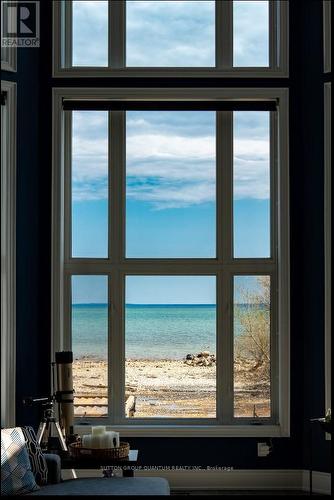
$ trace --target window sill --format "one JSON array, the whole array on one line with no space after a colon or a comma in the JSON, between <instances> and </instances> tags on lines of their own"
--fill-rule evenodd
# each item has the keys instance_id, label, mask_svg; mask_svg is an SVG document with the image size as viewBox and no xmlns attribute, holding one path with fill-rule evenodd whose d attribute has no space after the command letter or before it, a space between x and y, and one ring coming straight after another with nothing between
<instances>
[{"instance_id":1,"label":"window sill","mask_svg":"<svg viewBox=\"0 0 334 500\"><path fill-rule=\"evenodd\" d=\"M289 74L287 69L283 68L252 68L252 67L224 69L210 68L154 68L123 68L115 69L104 67L72 67L64 68L54 68L53 73L53 77L58 78L68 77L72 78L75 77L79 78L86 77L130 77L134 78L149 77L182 77L180 78L189 77L194 78L198 77L215 78L288 78Z\"/></svg>"},{"instance_id":2,"label":"window sill","mask_svg":"<svg viewBox=\"0 0 334 500\"><path fill-rule=\"evenodd\" d=\"M264 425L191 425L187 426L181 425L118 425L106 426L126 437L229 437L233 438L240 437L290 437L289 429L285 429L280 425ZM74 432L80 435L91 432L91 425L74 425Z\"/></svg>"}]
</instances>

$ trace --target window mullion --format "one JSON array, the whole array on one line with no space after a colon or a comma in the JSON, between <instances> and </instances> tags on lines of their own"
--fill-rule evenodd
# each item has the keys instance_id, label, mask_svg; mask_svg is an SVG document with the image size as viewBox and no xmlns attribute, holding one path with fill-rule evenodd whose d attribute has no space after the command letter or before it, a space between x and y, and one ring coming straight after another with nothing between
<instances>
[{"instance_id":1,"label":"window mullion","mask_svg":"<svg viewBox=\"0 0 334 500\"><path fill-rule=\"evenodd\" d=\"M224 416L225 395L226 387L224 373L225 362L224 337L224 318L225 314L224 305L224 292L223 288L224 276L224 271L217 271L216 288L217 317L216 322L216 414L219 425L223 424L225 415Z\"/></svg>"},{"instance_id":2,"label":"window mullion","mask_svg":"<svg viewBox=\"0 0 334 500\"><path fill-rule=\"evenodd\" d=\"M217 112L217 181L218 187L217 191L218 223L217 231L218 247L218 259L225 264L231 262L233 258L232 248L233 249L232 237L233 233L233 139L233 112Z\"/></svg>"},{"instance_id":3,"label":"window mullion","mask_svg":"<svg viewBox=\"0 0 334 500\"><path fill-rule=\"evenodd\" d=\"M108 5L108 41L109 45L108 56L108 64L109 68L119 69L125 67L125 31L126 27L125 12L126 7L124 0L109 0Z\"/></svg>"},{"instance_id":4,"label":"window mullion","mask_svg":"<svg viewBox=\"0 0 334 500\"><path fill-rule=\"evenodd\" d=\"M108 356L109 362L109 408L112 423L118 422L122 419L124 412L125 379L124 368L124 287L122 274L119 269L119 264L124 254L124 213L123 206L125 150L125 112L121 111L109 112L109 257L112 264L110 275L109 292L109 352Z\"/></svg>"},{"instance_id":5,"label":"window mullion","mask_svg":"<svg viewBox=\"0 0 334 500\"><path fill-rule=\"evenodd\" d=\"M64 232L64 256L65 264L69 262L72 256L72 111L64 111L64 134L65 138L64 159Z\"/></svg>"},{"instance_id":6,"label":"window mullion","mask_svg":"<svg viewBox=\"0 0 334 500\"><path fill-rule=\"evenodd\" d=\"M64 211L62 215L64 222L64 256L65 264L71 261L72 253L72 111L64 111L64 141L65 145L64 152L64 201L62 204ZM63 308L64 320L62 326L61 345L59 345L59 350L72 350L72 273L64 273L63 280Z\"/></svg>"},{"instance_id":7,"label":"window mullion","mask_svg":"<svg viewBox=\"0 0 334 500\"><path fill-rule=\"evenodd\" d=\"M223 424L227 424L231 422L233 414L233 331L231 317L231 306L233 298L233 292L231 288L232 279L229 268L224 265L232 262L232 228L233 220L232 207L233 185L232 181L233 167L233 112L217 112L217 197L218 215L217 219L218 261L223 264L222 271L218 273L218 333L217 356L217 366L218 408L221 413L217 414Z\"/></svg>"},{"instance_id":8,"label":"window mullion","mask_svg":"<svg viewBox=\"0 0 334 500\"><path fill-rule=\"evenodd\" d=\"M278 136L278 119L277 112L270 112L270 243L271 247L270 256L274 263L277 264L278 250L277 225L278 217L277 219L278 207Z\"/></svg>"},{"instance_id":9,"label":"window mullion","mask_svg":"<svg viewBox=\"0 0 334 500\"><path fill-rule=\"evenodd\" d=\"M278 16L279 10L278 4L275 0L269 2L269 62L269 67L274 70L277 66L278 58L278 53L279 41L278 36L279 30L276 29L277 24L278 26L279 20Z\"/></svg>"},{"instance_id":10,"label":"window mullion","mask_svg":"<svg viewBox=\"0 0 334 500\"><path fill-rule=\"evenodd\" d=\"M63 20L61 28L61 43L63 48L61 56L62 63L65 68L71 68L73 63L73 56L72 58L73 50L73 8L72 1L65 1L61 3L62 18Z\"/></svg>"},{"instance_id":11,"label":"window mullion","mask_svg":"<svg viewBox=\"0 0 334 500\"><path fill-rule=\"evenodd\" d=\"M216 68L221 69L231 69L233 64L233 4L232 0L224 1L216 0L216 20L215 24L216 28Z\"/></svg>"},{"instance_id":12,"label":"window mullion","mask_svg":"<svg viewBox=\"0 0 334 500\"><path fill-rule=\"evenodd\" d=\"M277 272L275 272L270 275L270 396L271 418L275 424L279 423L279 402L278 398L279 380L279 332L277 299L278 295L278 287Z\"/></svg>"},{"instance_id":13,"label":"window mullion","mask_svg":"<svg viewBox=\"0 0 334 500\"><path fill-rule=\"evenodd\" d=\"M108 344L109 350L109 356L108 354L109 364L109 412L112 424L119 423L124 417L125 376L124 324L124 290L122 272L116 271L111 274L109 286L109 340Z\"/></svg>"},{"instance_id":14,"label":"window mullion","mask_svg":"<svg viewBox=\"0 0 334 500\"><path fill-rule=\"evenodd\" d=\"M233 288L232 284L233 280L232 274L228 271L222 272L220 281L222 306L221 307L221 331L219 332L221 337L221 351L220 355L222 366L222 392L220 396L222 399L222 424L226 425L232 423L233 415L233 322L232 318L233 306Z\"/></svg>"},{"instance_id":15,"label":"window mullion","mask_svg":"<svg viewBox=\"0 0 334 500\"><path fill-rule=\"evenodd\" d=\"M64 282L64 297L62 306L63 308L63 318L64 318L62 326L63 330L59 347L58 345L58 350L73 350L72 341L72 275L66 273L63 278Z\"/></svg>"},{"instance_id":16,"label":"window mullion","mask_svg":"<svg viewBox=\"0 0 334 500\"><path fill-rule=\"evenodd\" d=\"M109 254L112 264L119 264L123 259L124 253L124 219L125 215L123 206L125 149L125 111L113 111L109 113L109 207L109 224L110 228L109 233Z\"/></svg>"},{"instance_id":17,"label":"window mullion","mask_svg":"<svg viewBox=\"0 0 334 500\"><path fill-rule=\"evenodd\" d=\"M222 198L221 209L222 213L221 220L221 237L222 257L224 268L224 272L222 278L222 329L220 333L222 337L222 375L223 379L222 392L223 403L222 414L223 423L227 424L231 423L233 416L233 334L232 311L233 298L232 277L228 266L232 262L233 254L233 246L232 242L233 228L233 147L233 112L228 111L218 113L218 133L220 140L219 162L221 173L221 182L220 189Z\"/></svg>"}]
</instances>

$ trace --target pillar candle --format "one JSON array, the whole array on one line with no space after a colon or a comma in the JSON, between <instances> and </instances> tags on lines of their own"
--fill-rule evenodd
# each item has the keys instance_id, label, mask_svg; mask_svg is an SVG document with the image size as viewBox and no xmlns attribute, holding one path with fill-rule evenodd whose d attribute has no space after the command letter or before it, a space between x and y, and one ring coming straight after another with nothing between
<instances>
[{"instance_id":1,"label":"pillar candle","mask_svg":"<svg viewBox=\"0 0 334 500\"><path fill-rule=\"evenodd\" d=\"M112 446L113 448L116 447L118 448L120 445L120 440L119 433L117 432L112 432L112 437L111 435L112 441Z\"/></svg>"},{"instance_id":2,"label":"pillar candle","mask_svg":"<svg viewBox=\"0 0 334 500\"><path fill-rule=\"evenodd\" d=\"M106 427L104 426L92 426L92 435L103 435L105 433L106 429Z\"/></svg>"},{"instance_id":3,"label":"pillar candle","mask_svg":"<svg viewBox=\"0 0 334 500\"><path fill-rule=\"evenodd\" d=\"M113 448L115 447L113 441L114 435L115 433L111 431L107 431L104 435L104 447L107 448Z\"/></svg>"},{"instance_id":4,"label":"pillar candle","mask_svg":"<svg viewBox=\"0 0 334 500\"><path fill-rule=\"evenodd\" d=\"M91 443L91 447L94 449L97 449L102 447L104 436L104 434L99 434L97 435L92 435Z\"/></svg>"},{"instance_id":5,"label":"pillar candle","mask_svg":"<svg viewBox=\"0 0 334 500\"><path fill-rule=\"evenodd\" d=\"M103 433L102 448L112 448L112 444L111 433L112 432L108 431L104 434Z\"/></svg>"},{"instance_id":6,"label":"pillar candle","mask_svg":"<svg viewBox=\"0 0 334 500\"><path fill-rule=\"evenodd\" d=\"M107 439L110 439L111 443L110 447L112 448L117 447L117 448L120 447L120 433L118 432L112 431L109 427L106 433L110 437Z\"/></svg>"},{"instance_id":7,"label":"pillar candle","mask_svg":"<svg viewBox=\"0 0 334 500\"><path fill-rule=\"evenodd\" d=\"M116 447L118 447L119 449L120 445L120 434L119 432L115 432L116 442Z\"/></svg>"},{"instance_id":8,"label":"pillar candle","mask_svg":"<svg viewBox=\"0 0 334 500\"><path fill-rule=\"evenodd\" d=\"M91 444L92 436L90 435L83 435L82 438L82 446L85 448L91 448Z\"/></svg>"}]
</instances>

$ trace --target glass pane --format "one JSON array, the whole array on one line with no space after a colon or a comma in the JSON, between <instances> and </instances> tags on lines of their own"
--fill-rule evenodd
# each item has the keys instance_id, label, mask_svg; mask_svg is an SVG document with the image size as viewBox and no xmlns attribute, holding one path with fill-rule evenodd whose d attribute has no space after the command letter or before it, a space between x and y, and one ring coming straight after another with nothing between
<instances>
[{"instance_id":1,"label":"glass pane","mask_svg":"<svg viewBox=\"0 0 334 500\"><path fill-rule=\"evenodd\" d=\"M238 1L234 0L233 5L233 62L234 66L245 67L269 67L269 2L262 0L258 1L242 0Z\"/></svg>"},{"instance_id":2,"label":"glass pane","mask_svg":"<svg viewBox=\"0 0 334 500\"><path fill-rule=\"evenodd\" d=\"M73 365L74 407L76 416L103 416L107 414L108 406L108 360L107 356L108 350L108 276L72 276L72 347L74 360Z\"/></svg>"},{"instance_id":3,"label":"glass pane","mask_svg":"<svg viewBox=\"0 0 334 500\"><path fill-rule=\"evenodd\" d=\"M73 9L73 66L91 66L95 67L108 66L108 1L95 0L91 1L86 0L82 1L73 0Z\"/></svg>"},{"instance_id":4,"label":"glass pane","mask_svg":"<svg viewBox=\"0 0 334 500\"><path fill-rule=\"evenodd\" d=\"M271 368L270 359L270 276L235 276L234 281L234 417L270 417L271 413L270 404L270 372Z\"/></svg>"},{"instance_id":5,"label":"glass pane","mask_svg":"<svg viewBox=\"0 0 334 500\"><path fill-rule=\"evenodd\" d=\"M216 285L214 277L204 276L128 276L126 282L126 401L130 402L130 408L135 397L135 418L153 417L198 418L216 418Z\"/></svg>"},{"instance_id":6,"label":"glass pane","mask_svg":"<svg viewBox=\"0 0 334 500\"><path fill-rule=\"evenodd\" d=\"M72 248L72 257L90 257L103 258L108 256L108 112L102 111L73 111L72 116Z\"/></svg>"},{"instance_id":7,"label":"glass pane","mask_svg":"<svg viewBox=\"0 0 334 500\"><path fill-rule=\"evenodd\" d=\"M212 257L216 256L215 225L215 193L216 189L215 176L216 149L215 140L215 112L189 111L136 111L127 113L126 165L127 169L126 204L126 256L139 258Z\"/></svg>"},{"instance_id":8,"label":"glass pane","mask_svg":"<svg viewBox=\"0 0 334 500\"><path fill-rule=\"evenodd\" d=\"M256 111L257 112L241 111L234 113L234 256L238 258L269 257L271 253L270 248L270 112Z\"/></svg>"},{"instance_id":9,"label":"glass pane","mask_svg":"<svg viewBox=\"0 0 334 500\"><path fill-rule=\"evenodd\" d=\"M149 67L215 67L215 2L210 0L201 1L179 0L175 1L157 0L140 1L136 0L128 0L126 6L127 11L126 26L126 66Z\"/></svg>"}]
</instances>

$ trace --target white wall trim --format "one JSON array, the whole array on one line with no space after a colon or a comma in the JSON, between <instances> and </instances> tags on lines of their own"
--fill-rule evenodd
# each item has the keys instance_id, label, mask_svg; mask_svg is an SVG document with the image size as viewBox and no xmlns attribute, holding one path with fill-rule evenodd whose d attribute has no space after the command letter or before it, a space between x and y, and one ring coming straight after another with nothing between
<instances>
[{"instance_id":1,"label":"white wall trim","mask_svg":"<svg viewBox=\"0 0 334 500\"><path fill-rule=\"evenodd\" d=\"M312 471L312 477L313 487L312 485L313 492L322 494L327 495L331 495L331 474L318 471ZM302 477L302 487L303 491L309 491L309 484L310 476L309 471L305 470L304 469Z\"/></svg>"},{"instance_id":2,"label":"white wall trim","mask_svg":"<svg viewBox=\"0 0 334 500\"><path fill-rule=\"evenodd\" d=\"M6 71L13 72L17 72L17 47L1 47L1 70ZM12 9L8 9L8 19L10 25L11 23L11 19L14 14ZM3 19L3 2L1 2L1 16ZM1 23L1 38L3 35L3 26Z\"/></svg>"},{"instance_id":3,"label":"white wall trim","mask_svg":"<svg viewBox=\"0 0 334 500\"><path fill-rule=\"evenodd\" d=\"M324 156L325 160L324 165L325 170L324 175L324 229L325 273L325 402L326 410L331 407L331 337L332 333L331 328L331 313L332 309L331 298L331 257L332 235L331 226L332 222L331 217L332 202L331 197L331 110L331 83L325 83L324 88ZM330 434L326 434L326 438L330 440Z\"/></svg>"},{"instance_id":4,"label":"white wall trim","mask_svg":"<svg viewBox=\"0 0 334 500\"><path fill-rule=\"evenodd\" d=\"M309 471L303 470L289 470L245 469L227 471L219 470L218 466L216 470L168 470L168 467L155 468L147 466L147 470L139 470L135 471L135 477L162 477L167 479L172 490L277 490L300 491L309 491ZM313 493L330 494L331 488L331 477L329 473L318 472L316 470L313 474ZM83 470L76 469L74 477L71 470L63 470L62 475L64 479L88 477L101 477L101 470Z\"/></svg>"},{"instance_id":5,"label":"white wall trim","mask_svg":"<svg viewBox=\"0 0 334 500\"><path fill-rule=\"evenodd\" d=\"M121 436L132 437L190 437L195 438L199 436L204 437L222 437L229 438L252 437L260 437L264 438L275 437L286 437L285 430L282 425L270 425L266 424L260 425L238 425L234 424L226 425L215 425L215 421L210 425L200 423L196 425L187 424L179 425L168 424L162 425L139 424L125 425L110 424L110 430L121 432ZM75 432L81 435L91 433L91 425L80 426L78 424L74 426ZM105 425L109 428L108 423L98 418L96 424L101 424Z\"/></svg>"},{"instance_id":6,"label":"white wall trim","mask_svg":"<svg viewBox=\"0 0 334 500\"><path fill-rule=\"evenodd\" d=\"M323 0L323 41L324 63L324 72L327 73L331 71L331 8L332 0Z\"/></svg>"},{"instance_id":7,"label":"white wall trim","mask_svg":"<svg viewBox=\"0 0 334 500\"><path fill-rule=\"evenodd\" d=\"M5 105L1 105L2 137L3 138L1 157L1 426L15 426L15 395L16 373L16 83L7 81L1 81L1 90L7 93Z\"/></svg>"},{"instance_id":8,"label":"white wall trim","mask_svg":"<svg viewBox=\"0 0 334 500\"><path fill-rule=\"evenodd\" d=\"M17 67L16 58L17 60L16 53L16 48L9 48L11 49L7 49L3 54L2 52L1 66L1 70L4 71L15 72L17 71Z\"/></svg>"}]
</instances>

